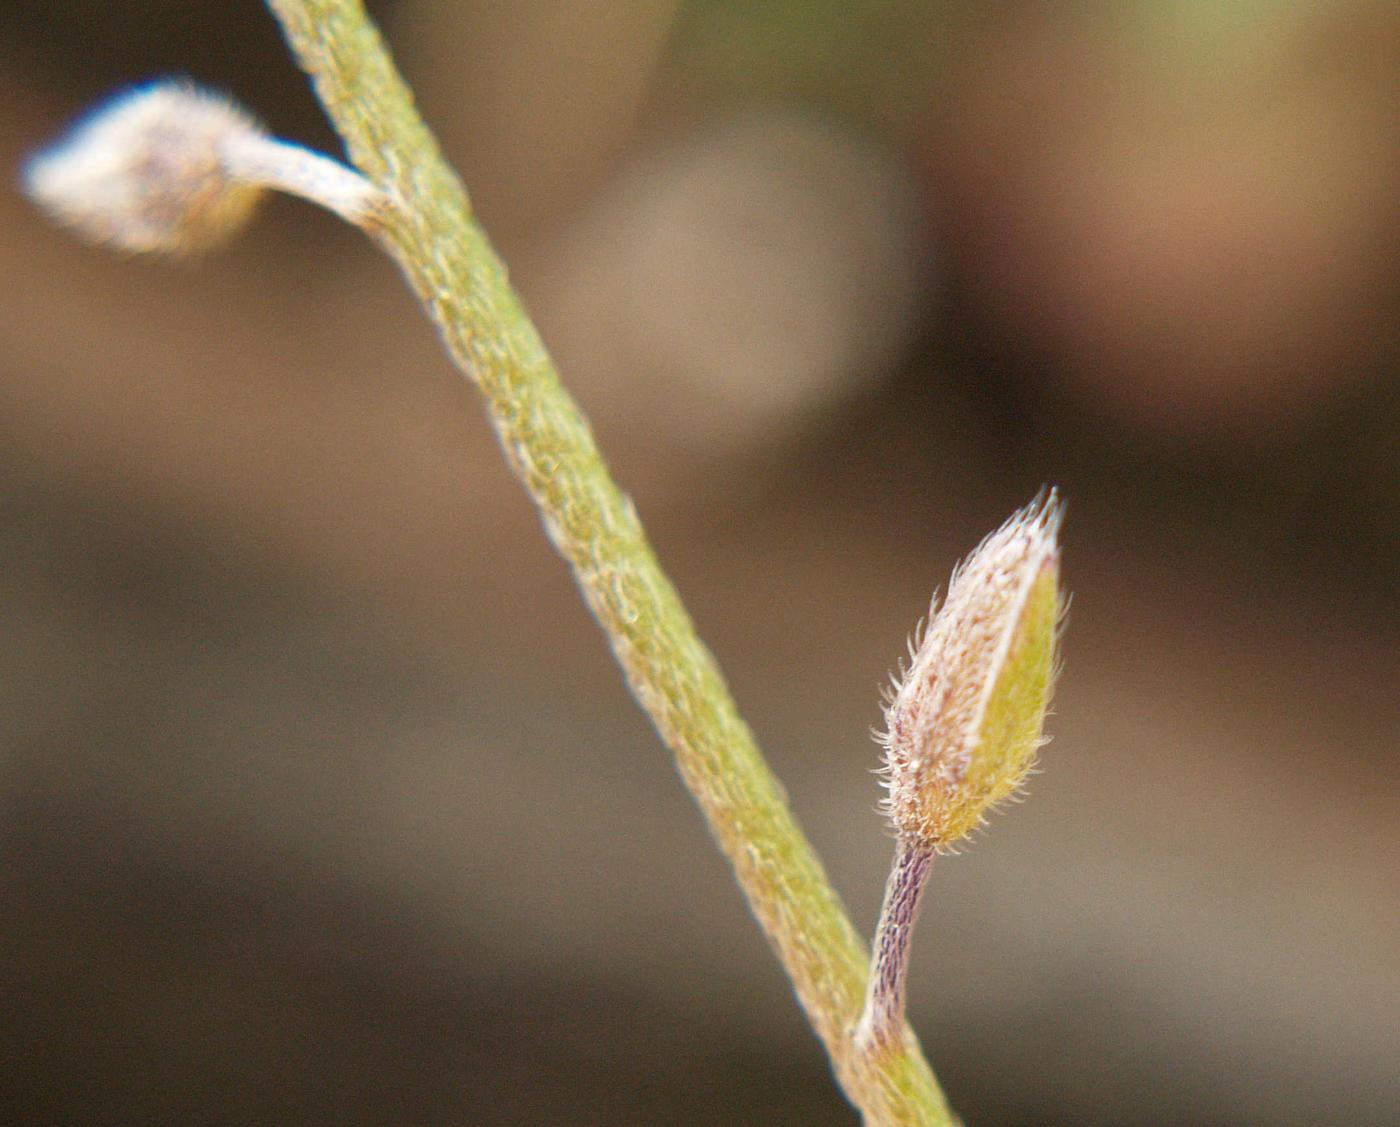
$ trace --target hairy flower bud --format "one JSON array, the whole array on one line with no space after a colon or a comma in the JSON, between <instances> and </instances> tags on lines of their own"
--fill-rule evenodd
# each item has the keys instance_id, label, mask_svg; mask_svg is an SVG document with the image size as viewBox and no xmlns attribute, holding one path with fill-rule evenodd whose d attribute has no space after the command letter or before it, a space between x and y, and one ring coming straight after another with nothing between
<instances>
[{"instance_id":1,"label":"hairy flower bud","mask_svg":"<svg viewBox=\"0 0 1400 1127\"><path fill-rule=\"evenodd\" d=\"M226 241L243 226L266 189L273 188L300 195L331 209L355 224L366 225L374 216L381 194L359 174L332 160L268 136L253 118L228 100L181 81L161 81L117 95L82 119L64 139L30 159L24 173L26 193L60 221L90 240L128 251L177 253L207 249Z\"/></svg>"},{"instance_id":2,"label":"hairy flower bud","mask_svg":"<svg viewBox=\"0 0 1400 1127\"><path fill-rule=\"evenodd\" d=\"M992 804L1014 793L1024 780L1043 741L1042 732L1056 666L1057 631L1062 610L1058 581L1058 530L1063 512L1053 491L1016 514L983 542L954 573L942 608L935 603L921 639L911 646L911 663L893 685L887 700L886 729L879 737L885 751L886 809L899 838L877 929L864 1009L852 1034L857 1050L867 1054L882 1052L902 1041L910 941L933 859L977 827Z\"/></svg>"},{"instance_id":3,"label":"hairy flower bud","mask_svg":"<svg viewBox=\"0 0 1400 1127\"><path fill-rule=\"evenodd\" d=\"M983 542L954 573L942 608L935 605L909 664L889 694L881 743L885 751L886 812L900 835L943 851L978 826L989 807L1018 790L1033 765L1052 688L1061 604L1058 580L1058 530L1063 510L1053 492L1016 514Z\"/></svg>"},{"instance_id":4,"label":"hairy flower bud","mask_svg":"<svg viewBox=\"0 0 1400 1127\"><path fill-rule=\"evenodd\" d=\"M142 87L114 98L79 122L63 140L30 160L25 176L28 193L61 221L92 240L137 252L194 250L216 245L234 234L250 214L262 191L257 185L232 178L227 172L222 154L231 137L262 132L254 121L230 103L183 83L168 82Z\"/></svg>"}]
</instances>

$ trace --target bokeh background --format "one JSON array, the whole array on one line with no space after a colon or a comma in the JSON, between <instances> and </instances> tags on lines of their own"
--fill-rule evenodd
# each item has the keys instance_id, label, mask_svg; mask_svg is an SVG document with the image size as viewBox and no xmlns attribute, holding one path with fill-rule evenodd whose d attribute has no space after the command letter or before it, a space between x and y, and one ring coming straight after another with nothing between
<instances>
[{"instance_id":1,"label":"bokeh background","mask_svg":"<svg viewBox=\"0 0 1400 1127\"><path fill-rule=\"evenodd\" d=\"M1075 592L1053 740L1029 799L936 873L913 961L912 1016L952 1099L970 1124L1382 1124L1400 1119L1397 739L1400 735L1400 8L1385 2L995 5L907 0L617 0L605 3L403 1L371 5L522 290L862 929L873 924L890 848L874 809L878 688L954 560L1048 481L1067 495L1066 578ZM842 1124L853 1120L707 835L495 447L471 388L452 371L393 270L361 237L301 204L275 200L235 248L199 262L128 261L79 245L38 218L14 190L21 158L112 87L173 71L233 92L285 135L337 149L270 18L256 3L0 1L0 716L0 1116L13 1123Z\"/></svg>"}]
</instances>

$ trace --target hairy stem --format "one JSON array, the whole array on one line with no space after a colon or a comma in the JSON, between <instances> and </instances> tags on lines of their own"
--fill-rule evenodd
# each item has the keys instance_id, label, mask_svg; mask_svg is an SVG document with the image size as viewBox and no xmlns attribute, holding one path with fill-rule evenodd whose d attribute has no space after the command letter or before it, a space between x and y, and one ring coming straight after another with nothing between
<instances>
[{"instance_id":1,"label":"hairy stem","mask_svg":"<svg viewBox=\"0 0 1400 1127\"><path fill-rule=\"evenodd\" d=\"M866 952L740 716L713 658L698 638L678 595L658 564L632 505L610 478L585 418L560 383L557 373L488 240L474 221L465 191L414 109L412 98L359 0L268 0L356 165L389 199L376 236L400 267L433 318L453 359L481 389L505 455L540 510L546 532L571 568L635 695L673 752L682 778L699 805L832 1061L839 1083L871 1124L952 1124L945 1101L911 1033L899 1051L873 1065L853 1049L852 1033L866 985Z\"/></svg>"},{"instance_id":2,"label":"hairy stem","mask_svg":"<svg viewBox=\"0 0 1400 1127\"><path fill-rule=\"evenodd\" d=\"M856 1045L859 1051L874 1054L885 1053L898 1046L906 1032L905 1013L907 972L911 939L924 889L936 854L933 848L914 839L901 837L897 846L874 942L873 965L868 984L864 1010L856 1031Z\"/></svg>"}]
</instances>

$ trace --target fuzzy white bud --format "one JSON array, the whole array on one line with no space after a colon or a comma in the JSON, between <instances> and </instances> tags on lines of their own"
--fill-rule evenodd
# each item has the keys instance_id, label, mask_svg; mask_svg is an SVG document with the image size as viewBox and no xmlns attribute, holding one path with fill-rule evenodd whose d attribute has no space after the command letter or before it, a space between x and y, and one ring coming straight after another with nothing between
<instances>
[{"instance_id":1,"label":"fuzzy white bud","mask_svg":"<svg viewBox=\"0 0 1400 1127\"><path fill-rule=\"evenodd\" d=\"M372 220L382 195L358 173L336 162L268 136L251 116L224 98L180 81L161 81L117 95L79 121L63 139L32 157L24 171L25 191L50 214L88 239L127 251L178 253L207 249L225 242L245 224L266 188L288 191L324 205L355 224L365 225Z\"/></svg>"}]
</instances>

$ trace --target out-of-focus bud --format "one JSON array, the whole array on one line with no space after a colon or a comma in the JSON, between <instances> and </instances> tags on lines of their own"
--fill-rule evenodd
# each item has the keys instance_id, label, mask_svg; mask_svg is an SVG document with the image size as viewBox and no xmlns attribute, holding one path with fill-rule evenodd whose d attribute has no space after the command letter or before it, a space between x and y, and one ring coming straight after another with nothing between
<instances>
[{"instance_id":1,"label":"out-of-focus bud","mask_svg":"<svg viewBox=\"0 0 1400 1127\"><path fill-rule=\"evenodd\" d=\"M1033 765L1042 735L1056 664L1057 632L1062 607L1058 578L1058 530L1063 510L1053 492L1016 514L981 544L954 574L941 609L936 606L905 670L890 691L881 742L885 750L886 811L899 834L943 851L977 827L992 804L1016 792Z\"/></svg>"},{"instance_id":2,"label":"out-of-focus bud","mask_svg":"<svg viewBox=\"0 0 1400 1127\"><path fill-rule=\"evenodd\" d=\"M188 252L216 245L232 236L250 215L262 191L258 185L232 178L222 157L231 137L262 132L252 119L230 103L185 84L169 82L147 86L115 97L76 124L68 136L33 158L24 172L28 194L59 220L91 240L132 251Z\"/></svg>"},{"instance_id":3,"label":"out-of-focus bud","mask_svg":"<svg viewBox=\"0 0 1400 1127\"><path fill-rule=\"evenodd\" d=\"M274 188L301 195L362 226L371 218L380 193L357 173L329 159L268 136L250 115L225 99L180 81L161 81L116 96L81 120L64 139L33 157L24 170L25 191L48 212L86 238L127 251L178 253L208 249L227 241L244 225L265 189Z\"/></svg>"}]
</instances>

